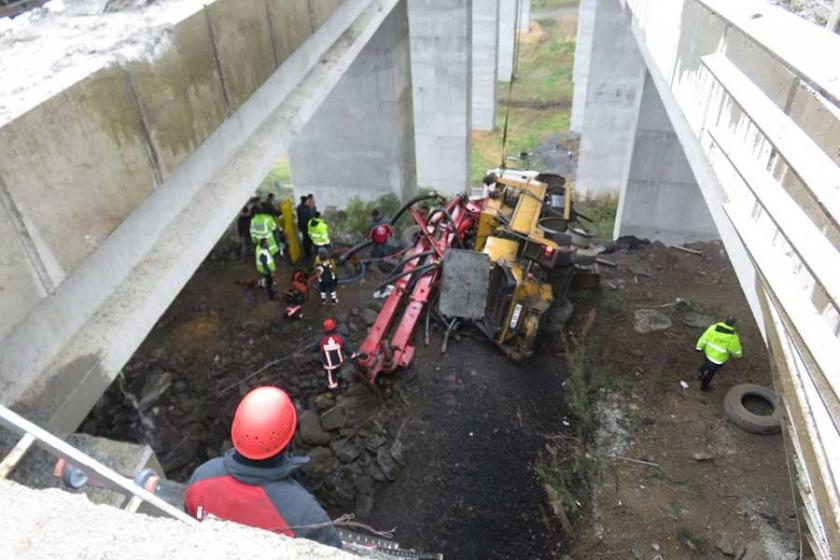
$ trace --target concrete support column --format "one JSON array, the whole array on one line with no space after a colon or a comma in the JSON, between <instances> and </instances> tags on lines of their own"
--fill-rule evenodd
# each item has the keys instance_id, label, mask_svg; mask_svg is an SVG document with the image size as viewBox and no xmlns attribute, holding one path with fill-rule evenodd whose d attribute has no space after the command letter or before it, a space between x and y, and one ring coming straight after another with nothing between
<instances>
[{"instance_id":1,"label":"concrete support column","mask_svg":"<svg viewBox=\"0 0 840 560\"><path fill-rule=\"evenodd\" d=\"M406 0L402 0L388 16L326 99L290 146L289 155L293 181L297 194L314 193L320 208L343 207L355 196L368 200L391 192L404 199L417 191L407 10Z\"/></svg>"},{"instance_id":2,"label":"concrete support column","mask_svg":"<svg viewBox=\"0 0 840 560\"><path fill-rule=\"evenodd\" d=\"M495 126L496 86L496 72L498 56L498 40L499 0L473 0L472 83L472 130L492 130Z\"/></svg>"},{"instance_id":3,"label":"concrete support column","mask_svg":"<svg viewBox=\"0 0 840 560\"><path fill-rule=\"evenodd\" d=\"M638 102L644 68L644 63L631 31L628 18L618 0L595 0L595 11L588 84L586 88L585 117L582 123L577 182L577 191L587 197L606 195L616 197L621 189L633 140L633 133L637 117Z\"/></svg>"},{"instance_id":4,"label":"concrete support column","mask_svg":"<svg viewBox=\"0 0 840 560\"><path fill-rule=\"evenodd\" d=\"M596 4L597 0L580 0L579 5L573 75L574 86L570 125L570 131L577 133L581 132L584 116L591 58Z\"/></svg>"},{"instance_id":5,"label":"concrete support column","mask_svg":"<svg viewBox=\"0 0 840 560\"><path fill-rule=\"evenodd\" d=\"M519 9L518 30L521 31L526 32L530 29L531 13L531 0L519 0Z\"/></svg>"},{"instance_id":6,"label":"concrete support column","mask_svg":"<svg viewBox=\"0 0 840 560\"><path fill-rule=\"evenodd\" d=\"M715 225L685 155L650 75L647 71L641 80L643 84L629 164L621 194L613 236L632 235L671 244L710 240L719 238Z\"/></svg>"},{"instance_id":7,"label":"concrete support column","mask_svg":"<svg viewBox=\"0 0 840 560\"><path fill-rule=\"evenodd\" d=\"M472 79L472 0L408 0L411 50L411 68L413 87L415 139L417 152L417 184L421 187L430 187L452 194L464 191L470 179Z\"/></svg>"},{"instance_id":8,"label":"concrete support column","mask_svg":"<svg viewBox=\"0 0 840 560\"><path fill-rule=\"evenodd\" d=\"M499 7L498 34L498 47L497 80L504 82L509 82L513 75L514 57L516 34L516 20L518 0L500 0Z\"/></svg>"}]
</instances>

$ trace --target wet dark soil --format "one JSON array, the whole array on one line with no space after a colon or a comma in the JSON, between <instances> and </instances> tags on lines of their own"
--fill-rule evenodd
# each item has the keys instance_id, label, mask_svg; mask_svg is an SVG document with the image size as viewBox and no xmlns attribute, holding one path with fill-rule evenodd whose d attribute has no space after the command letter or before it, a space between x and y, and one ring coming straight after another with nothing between
<instances>
[{"instance_id":1,"label":"wet dark soil","mask_svg":"<svg viewBox=\"0 0 840 560\"><path fill-rule=\"evenodd\" d=\"M315 446L296 437L292 451L305 455L316 447L329 450L323 473L304 479L334 517L351 511L378 528L396 528L395 539L404 546L444 553L447 558L553 558L564 548L554 524L545 514L543 486L533 469L537 454L544 446L544 434L560 432L563 415L562 373L552 340L529 363L513 364L488 342L466 336L450 344L447 355L440 354L440 334L433 328L430 347L424 347L422 332L415 337L417 353L412 367L384 380L384 387L357 392L346 427L332 431L330 445ZM82 431L116 439L151 443L171 479L186 480L198 465L231 447L228 430L237 402L250 388L262 384L277 384L290 392L300 410L320 411L314 401L326 388L313 354L296 358L293 353L319 336L319 327L325 316L335 316L354 347L359 347L366 331L361 312L374 301L371 293L382 278L373 270L367 280L339 290L340 305L323 308L313 298L305 305L304 320L291 322L282 317L283 305L268 300L264 292L236 283L251 276L250 265L224 260L206 262L193 277L83 425ZM347 462L338 451L346 439L360 454ZM289 358L251 378L251 373L280 356ZM283 290L291 271L286 265L278 276ZM382 476L383 449L393 481ZM387 461L392 455L405 466ZM395 442L403 448L400 457Z\"/></svg>"}]
</instances>

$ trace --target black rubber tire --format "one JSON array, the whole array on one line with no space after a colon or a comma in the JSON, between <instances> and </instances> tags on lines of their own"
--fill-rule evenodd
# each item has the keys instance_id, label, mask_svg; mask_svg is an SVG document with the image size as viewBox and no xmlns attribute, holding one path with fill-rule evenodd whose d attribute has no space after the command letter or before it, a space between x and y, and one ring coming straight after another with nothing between
<instances>
[{"instance_id":1,"label":"black rubber tire","mask_svg":"<svg viewBox=\"0 0 840 560\"><path fill-rule=\"evenodd\" d=\"M724 409L727 416L735 425L748 432L757 434L766 435L778 433L781 428L782 409L774 392L766 387L753 384L740 384L732 387L727 393L724 402ZM753 396L763 399L772 405L774 411L769 415L757 415L744 408L743 399L748 396Z\"/></svg>"}]
</instances>

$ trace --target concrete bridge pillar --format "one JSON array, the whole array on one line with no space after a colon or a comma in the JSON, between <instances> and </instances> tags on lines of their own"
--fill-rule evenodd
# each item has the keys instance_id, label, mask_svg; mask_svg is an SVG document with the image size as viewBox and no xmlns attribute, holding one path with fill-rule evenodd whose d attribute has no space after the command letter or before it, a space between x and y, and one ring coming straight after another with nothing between
<instances>
[{"instance_id":1,"label":"concrete bridge pillar","mask_svg":"<svg viewBox=\"0 0 840 560\"><path fill-rule=\"evenodd\" d=\"M323 103L290 146L289 153L292 176L297 194L314 193L320 208L345 206L354 196L369 200L390 192L404 199L417 191L408 25L406 0L402 0L394 8Z\"/></svg>"},{"instance_id":2,"label":"concrete bridge pillar","mask_svg":"<svg viewBox=\"0 0 840 560\"><path fill-rule=\"evenodd\" d=\"M613 237L629 235L661 241L667 244L679 244L694 241L705 241L719 238L714 222L663 104L649 73L642 77L640 100L626 175L622 186Z\"/></svg>"},{"instance_id":3,"label":"concrete bridge pillar","mask_svg":"<svg viewBox=\"0 0 840 560\"><path fill-rule=\"evenodd\" d=\"M518 0L500 0L499 7L498 32L498 47L497 80L503 82L509 82L513 75L514 58L516 34L516 20Z\"/></svg>"},{"instance_id":4,"label":"concrete bridge pillar","mask_svg":"<svg viewBox=\"0 0 840 560\"><path fill-rule=\"evenodd\" d=\"M496 85L496 72L498 56L499 0L473 0L472 83L472 130L492 130L495 125Z\"/></svg>"},{"instance_id":5,"label":"concrete bridge pillar","mask_svg":"<svg viewBox=\"0 0 840 560\"><path fill-rule=\"evenodd\" d=\"M622 187L622 181L626 171L626 164L634 139L633 135L638 113L638 104L644 70L644 63L619 0L589 0L588 9L594 2L594 9L591 50L588 62L588 78L585 90L585 117L581 121L581 139L576 187L579 193L586 197L605 196L617 197ZM576 66L585 60L576 60Z\"/></svg>"},{"instance_id":6,"label":"concrete bridge pillar","mask_svg":"<svg viewBox=\"0 0 840 560\"><path fill-rule=\"evenodd\" d=\"M518 0L519 4L518 31L526 32L530 29L531 13L531 0Z\"/></svg>"},{"instance_id":7,"label":"concrete bridge pillar","mask_svg":"<svg viewBox=\"0 0 840 560\"><path fill-rule=\"evenodd\" d=\"M415 139L417 152L417 186L434 188L450 194L461 192L467 187L470 176L472 95L472 0L408 0L413 90Z\"/></svg>"}]
</instances>

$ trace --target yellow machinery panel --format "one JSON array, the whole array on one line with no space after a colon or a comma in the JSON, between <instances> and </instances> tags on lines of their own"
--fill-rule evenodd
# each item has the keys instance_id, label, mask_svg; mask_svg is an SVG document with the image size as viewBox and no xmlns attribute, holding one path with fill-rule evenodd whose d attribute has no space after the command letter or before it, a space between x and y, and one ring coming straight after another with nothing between
<instances>
[{"instance_id":1,"label":"yellow machinery panel","mask_svg":"<svg viewBox=\"0 0 840 560\"><path fill-rule=\"evenodd\" d=\"M298 237L298 232L293 214L293 208L291 200L286 199L281 202L280 206L284 224L284 232L287 244L289 257L293 263L297 263L301 256L301 252L300 241Z\"/></svg>"},{"instance_id":2,"label":"yellow machinery panel","mask_svg":"<svg viewBox=\"0 0 840 560\"><path fill-rule=\"evenodd\" d=\"M515 263L520 244L514 240L500 238L492 236L487 236L484 248L482 252L488 255L493 264L500 260L504 260L510 263Z\"/></svg>"}]
</instances>

